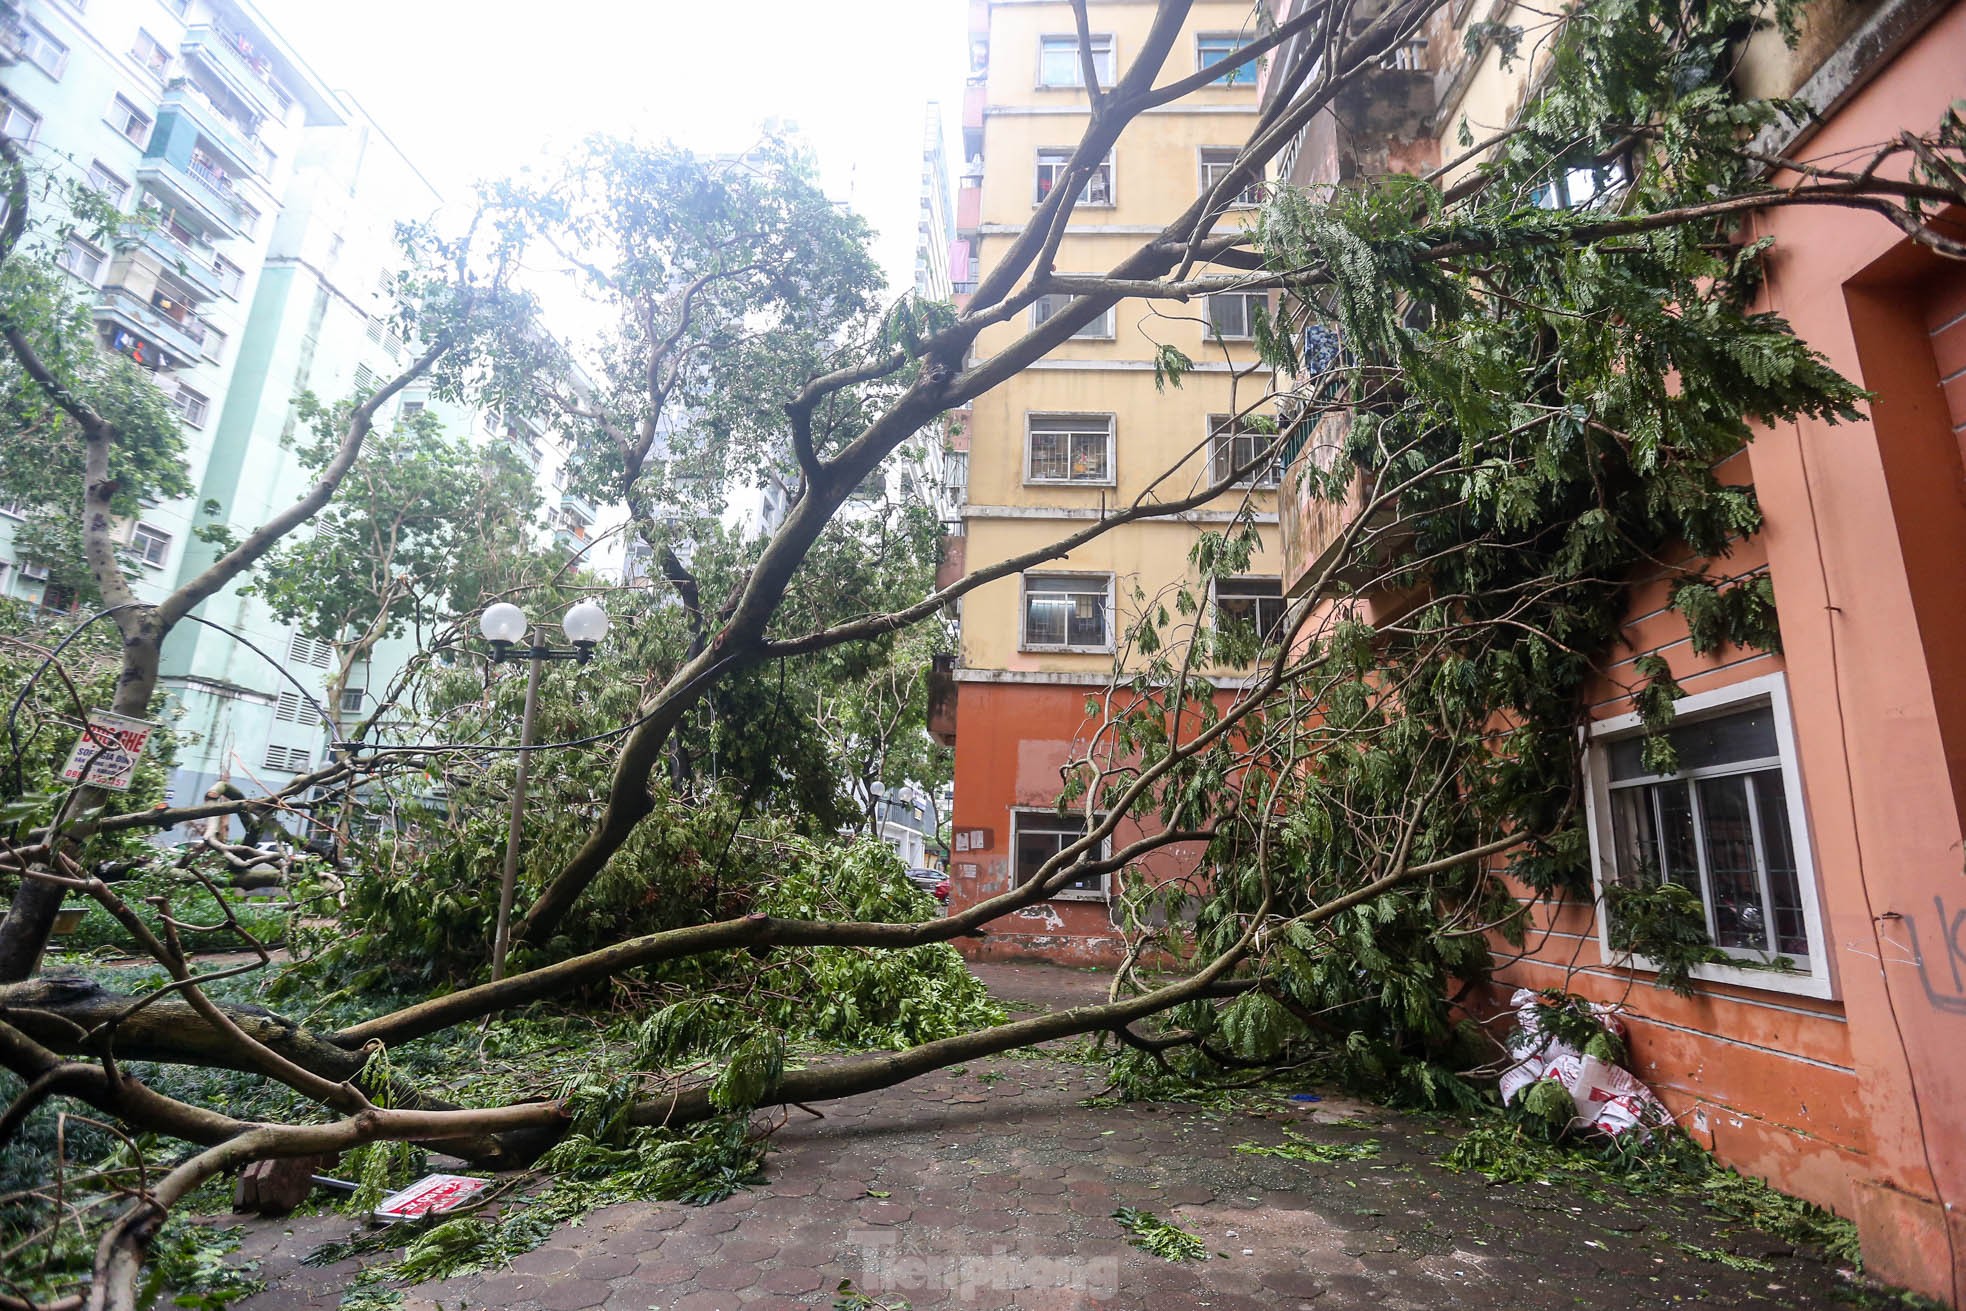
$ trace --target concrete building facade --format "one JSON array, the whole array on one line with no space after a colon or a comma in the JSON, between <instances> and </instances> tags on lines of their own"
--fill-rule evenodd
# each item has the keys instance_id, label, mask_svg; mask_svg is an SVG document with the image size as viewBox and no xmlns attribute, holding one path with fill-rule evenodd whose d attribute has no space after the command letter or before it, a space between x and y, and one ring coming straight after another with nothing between
<instances>
[{"instance_id":1,"label":"concrete building facade","mask_svg":"<svg viewBox=\"0 0 1966 1311\"><path fill-rule=\"evenodd\" d=\"M1736 580L1766 574L1778 598L1781 650L1693 651L1685 619L1667 608L1667 570L1631 578L1622 640L1587 695L1585 776L1595 898L1531 904L1528 952L1496 942L1503 966L1475 1010L1499 1013L1516 987L1558 988L1626 1008L1631 1066L1674 1112L1680 1127L1726 1162L1857 1221L1868 1271L1956 1306L1966 1305L1966 1060L1966 881L1966 681L1959 560L1966 551L1966 273L1872 215L1813 207L1755 215L1742 236L1774 238L1761 303L1872 395L1866 423L1837 425L1809 419L1762 432L1717 470L1726 480L1755 486L1767 526L1724 562ZM1920 0L1810 8L1794 48L1765 32L1741 48L1733 77L1747 94L1802 98L1821 121L1763 144L1774 154L1856 159L1903 132L1934 131L1959 93L1966 6ZM1378 72L1363 94L1369 111L1317 121L1287 156L1289 181L1322 186L1390 170L1420 172L1460 153L1454 135L1463 119L1489 132L1509 124L1534 89L1535 61L1504 68L1492 44L1466 54L1466 23L1534 21L1508 6L1456 6ZM1634 862L1655 864L1701 897L1722 962L1698 967L1691 997L1655 988L1647 961L1611 950L1602 890L1633 872ZM1687 735L1680 774L1653 778L1637 761L1637 660L1661 656L1683 690L1674 733ZM1357 508L1295 494L1295 465L1283 477L1286 585L1301 582ZM1954 234L1966 226L1956 212L1936 220Z\"/></svg>"},{"instance_id":2,"label":"concrete building facade","mask_svg":"<svg viewBox=\"0 0 1966 1311\"><path fill-rule=\"evenodd\" d=\"M19 58L4 71L7 132L26 142L34 166L55 177L85 181L144 223L130 223L110 250L72 240L59 259L92 304L103 346L144 363L181 415L192 497L148 506L127 527L137 596L154 602L211 562L217 549L193 536L208 524L243 536L302 493L311 479L296 450L297 396L309 391L326 402L355 395L401 372L412 349L389 325L398 222L431 218L442 198L349 94L332 90L245 0L28 0L15 11ZM202 604L196 615L225 629L182 624L164 646L161 685L181 745L170 800L188 805L221 778L248 790L277 787L326 762L327 732L317 708L333 652L275 617L242 579ZM620 549L598 526L596 508L559 490L560 445L536 424L449 404L419 386L393 397L378 425L428 409L450 433L506 443L537 473L554 538L599 571L618 570ZM12 543L17 519L0 506L0 591L58 614L77 605ZM386 639L350 680L341 711L361 716L414 651L412 639Z\"/></svg>"},{"instance_id":3,"label":"concrete building facade","mask_svg":"<svg viewBox=\"0 0 1966 1311\"><path fill-rule=\"evenodd\" d=\"M1253 360L1248 302L1220 296L1183 311L1126 302L955 418L969 449L960 536L951 537L946 569L974 569L1058 539L1172 471L1181 493L1247 461L1248 437L1228 421L1261 393L1237 392L1233 370ZM951 906L958 909L1021 882L1083 827L1082 818L1059 815L1060 771L1092 730L1086 696L1107 684L1144 597L1156 601L1192 577L1187 554L1201 532L1230 522L1239 493L1177 519L1149 520L1110 532L1058 563L982 586L962 599L960 658L944 675L935 727L956 747ZM957 285L973 287L1028 220L1086 127L1088 108L1069 3L972 3L972 70L963 115L965 163L957 196ZM1057 256L1061 271L1102 272L1192 202L1255 126L1255 75L1248 71L1141 118L1083 192ZM1035 954L1078 961L1117 960L1121 947L1113 916L1122 876L1063 891L964 947L982 954ZM1259 475L1249 490L1264 546L1238 595L1207 598L1208 621L1273 605L1281 584L1271 476ZM1220 0L1196 3L1169 63L1176 76L1204 67L1244 41L1249 6ZM1103 85L1136 54L1154 14L1151 6L1114 2L1090 6L1095 63ZM1195 854L1169 847L1124 875L1154 882L1192 872ZM979 359L1015 339L1055 308L1048 301L978 337ZM1163 340L1196 361L1180 388L1157 387L1152 361ZM1213 669L1226 684L1248 671Z\"/></svg>"}]
</instances>

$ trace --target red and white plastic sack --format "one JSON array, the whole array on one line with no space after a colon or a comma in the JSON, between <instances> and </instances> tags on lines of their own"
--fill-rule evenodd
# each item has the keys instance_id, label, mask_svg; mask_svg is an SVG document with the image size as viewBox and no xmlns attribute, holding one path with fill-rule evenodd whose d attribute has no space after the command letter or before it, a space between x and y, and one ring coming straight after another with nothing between
<instances>
[{"instance_id":1,"label":"red and white plastic sack","mask_svg":"<svg viewBox=\"0 0 1966 1311\"><path fill-rule=\"evenodd\" d=\"M1574 1047L1542 1032L1538 992L1518 988L1510 1000L1518 1019L1518 1030L1508 1043L1517 1060L1500 1075L1500 1091L1505 1104L1512 1103L1523 1090L1541 1079L1558 1080L1576 1102L1578 1122L1614 1137L1636 1130L1643 1134L1672 1120L1670 1112L1637 1078L1618 1065L1578 1052ZM1593 1012L1607 1030L1622 1040L1627 1036L1624 1024L1614 1008L1593 1003Z\"/></svg>"}]
</instances>

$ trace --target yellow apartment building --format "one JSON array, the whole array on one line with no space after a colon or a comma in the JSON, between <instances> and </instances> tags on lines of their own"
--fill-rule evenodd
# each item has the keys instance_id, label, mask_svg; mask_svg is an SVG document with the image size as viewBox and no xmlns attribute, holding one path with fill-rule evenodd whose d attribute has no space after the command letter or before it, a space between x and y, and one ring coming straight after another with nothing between
<instances>
[{"instance_id":1,"label":"yellow apartment building","mask_svg":"<svg viewBox=\"0 0 1966 1311\"><path fill-rule=\"evenodd\" d=\"M1084 832L1081 817L1057 815L1061 768L1087 737L1086 695L1107 683L1142 592L1151 599L1192 578L1187 556L1199 533L1228 524L1245 494L1252 495L1264 544L1251 577L1224 584L1203 609L1207 620L1272 624L1282 603L1272 474L1185 516L1120 526L1060 561L982 586L964 599L956 692L952 906L967 905L1029 878L1058 847ZM1269 391L1249 340L1257 298L1234 294L1183 305L1128 300L959 415L969 468L956 556L971 570L1047 544L1148 493L1164 501L1188 495L1258 454L1269 437L1238 432L1229 420ZM955 279L959 295L975 286L1025 226L1086 129L1089 113L1071 7L1064 0L972 0L972 69L964 113L965 167L958 195ZM1082 194L1055 264L1062 273L1104 273L1181 213L1231 162L1257 122L1256 73L1247 69L1135 121ZM1196 853L1169 849L1136 869L1067 890L979 940L978 953L1095 961L1118 958L1113 905L1126 878L1158 880L1192 872ZM1217 61L1250 38L1251 6L1238 0L1204 0L1195 7L1158 80L1166 83ZM1107 87L1140 51L1156 7L1138 0L1093 0L1090 10L1096 76ZM976 357L989 358L1057 308L1050 300L978 337ZM1195 361L1180 386L1157 387L1153 360L1164 343ZM1213 673L1229 686L1249 671L1219 668Z\"/></svg>"}]
</instances>

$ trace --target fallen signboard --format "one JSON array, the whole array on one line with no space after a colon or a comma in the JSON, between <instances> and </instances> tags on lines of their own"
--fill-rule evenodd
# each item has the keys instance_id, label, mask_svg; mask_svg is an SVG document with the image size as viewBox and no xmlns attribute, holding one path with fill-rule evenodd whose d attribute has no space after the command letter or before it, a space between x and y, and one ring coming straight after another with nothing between
<instances>
[{"instance_id":1,"label":"fallen signboard","mask_svg":"<svg viewBox=\"0 0 1966 1311\"><path fill-rule=\"evenodd\" d=\"M113 790L128 790L150 735L156 726L151 722L103 711L90 712L86 725L62 769L63 780Z\"/></svg>"},{"instance_id":2,"label":"fallen signboard","mask_svg":"<svg viewBox=\"0 0 1966 1311\"><path fill-rule=\"evenodd\" d=\"M394 1222L447 1212L473 1199L490 1185L490 1180L446 1174L432 1174L424 1177L382 1200L372 1214L378 1220Z\"/></svg>"}]
</instances>

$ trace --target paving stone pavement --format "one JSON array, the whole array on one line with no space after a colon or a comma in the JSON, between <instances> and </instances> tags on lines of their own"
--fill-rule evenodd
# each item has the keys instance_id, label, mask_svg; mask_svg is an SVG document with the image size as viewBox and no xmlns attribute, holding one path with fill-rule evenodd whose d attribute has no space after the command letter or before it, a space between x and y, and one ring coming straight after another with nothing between
<instances>
[{"instance_id":1,"label":"paving stone pavement","mask_svg":"<svg viewBox=\"0 0 1966 1311\"><path fill-rule=\"evenodd\" d=\"M795 1112L775 1137L768 1182L711 1207L637 1203L598 1210L503 1271L409 1289L408 1311L513 1308L523 1311L694 1311L831 1306L843 1279L884 1307L1128 1311L1495 1308L1838 1307L1839 1272L1764 1235L1725 1226L1717 1217L1646 1199L1599 1205L1560 1185L1493 1185L1435 1164L1454 1140L1435 1125L1332 1096L1259 1115L1174 1105L1082 1106L1100 1083L1095 1071L1062 1060L1001 1058L822 1106L824 1119ZM351 1228L342 1217L249 1222L244 1254L258 1260L269 1290L240 1304L242 1311L327 1311L357 1267L302 1267L303 1253ZM1171 1263L1130 1246L1110 1214L1121 1205L1151 1211L1202 1236L1212 1255L1203 1262ZM1236 1152L1238 1143L1278 1144L1287 1126L1321 1142L1380 1142L1379 1155L1346 1163L1308 1163ZM1080 1000L1098 981L1061 970L1052 999ZM1737 1269L1684 1250L1729 1250L1771 1269Z\"/></svg>"}]
</instances>

